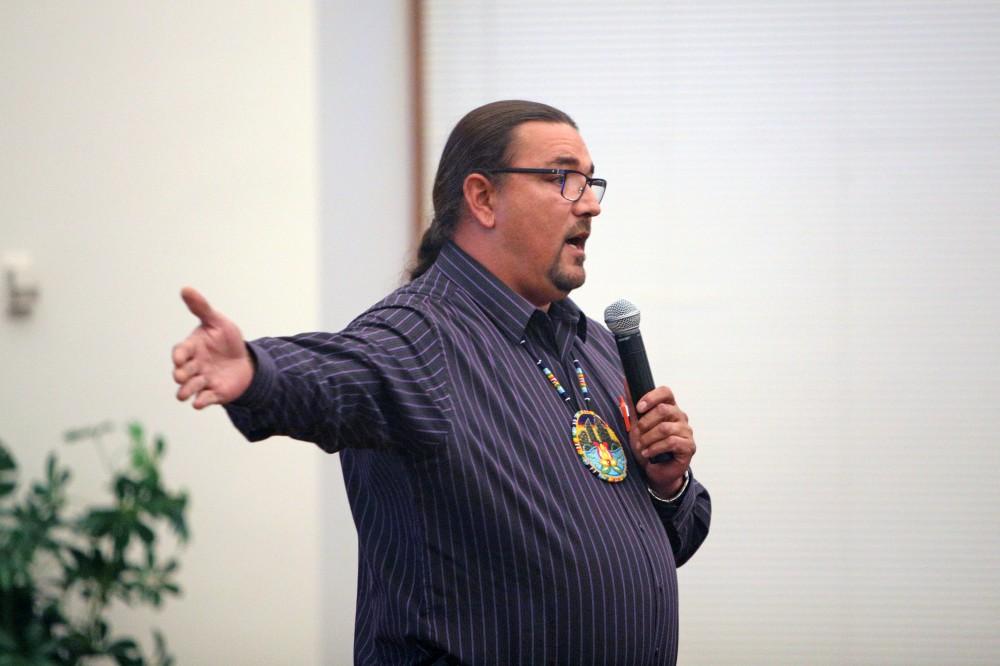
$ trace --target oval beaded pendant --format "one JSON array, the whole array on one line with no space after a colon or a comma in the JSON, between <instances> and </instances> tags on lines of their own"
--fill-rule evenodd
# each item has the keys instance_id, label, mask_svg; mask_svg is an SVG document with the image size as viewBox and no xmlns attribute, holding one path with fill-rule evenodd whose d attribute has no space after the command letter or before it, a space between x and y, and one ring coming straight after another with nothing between
<instances>
[{"instance_id":1,"label":"oval beaded pendant","mask_svg":"<svg viewBox=\"0 0 1000 666\"><path fill-rule=\"evenodd\" d=\"M608 482L620 482L627 477L627 458L624 450L612 428L595 412L588 410L580 410L575 413L572 423L572 438L574 446L584 464L601 479Z\"/></svg>"}]
</instances>

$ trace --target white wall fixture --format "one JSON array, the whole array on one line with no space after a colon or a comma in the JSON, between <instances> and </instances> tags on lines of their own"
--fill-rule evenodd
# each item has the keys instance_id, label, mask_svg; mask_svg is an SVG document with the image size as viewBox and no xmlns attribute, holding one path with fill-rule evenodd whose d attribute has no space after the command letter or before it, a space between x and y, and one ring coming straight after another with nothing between
<instances>
[{"instance_id":1,"label":"white wall fixture","mask_svg":"<svg viewBox=\"0 0 1000 666\"><path fill-rule=\"evenodd\" d=\"M30 316L34 310L40 295L40 289L37 277L33 270L33 263L31 255L24 251L5 252L0 260L0 270L2 274L8 301L7 312L10 317L17 318L25 318Z\"/></svg>"}]
</instances>

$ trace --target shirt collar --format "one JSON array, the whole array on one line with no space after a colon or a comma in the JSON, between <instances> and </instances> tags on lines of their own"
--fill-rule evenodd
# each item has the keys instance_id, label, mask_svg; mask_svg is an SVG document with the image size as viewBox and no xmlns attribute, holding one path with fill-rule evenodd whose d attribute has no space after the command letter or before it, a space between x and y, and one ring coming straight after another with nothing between
<instances>
[{"instance_id":1,"label":"shirt collar","mask_svg":"<svg viewBox=\"0 0 1000 666\"><path fill-rule=\"evenodd\" d=\"M529 323L535 312L540 312L529 302L510 288L478 262L449 240L442 248L435 265L443 274L468 292L504 335L515 344L524 337ZM550 304L549 318L562 320L576 326L576 334L582 341L586 342L586 317L577 305L568 297Z\"/></svg>"}]
</instances>

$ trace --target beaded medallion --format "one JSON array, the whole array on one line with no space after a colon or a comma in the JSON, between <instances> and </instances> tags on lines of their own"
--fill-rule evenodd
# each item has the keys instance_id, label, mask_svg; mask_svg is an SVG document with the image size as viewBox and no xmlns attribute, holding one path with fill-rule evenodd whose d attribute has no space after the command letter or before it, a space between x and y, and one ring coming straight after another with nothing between
<instances>
[{"instance_id":1,"label":"beaded medallion","mask_svg":"<svg viewBox=\"0 0 1000 666\"><path fill-rule=\"evenodd\" d=\"M580 410L574 415L572 425L572 438L575 449L586 466L602 480L614 483L624 480L627 474L627 460L623 447L611 427L595 412L588 410Z\"/></svg>"}]
</instances>

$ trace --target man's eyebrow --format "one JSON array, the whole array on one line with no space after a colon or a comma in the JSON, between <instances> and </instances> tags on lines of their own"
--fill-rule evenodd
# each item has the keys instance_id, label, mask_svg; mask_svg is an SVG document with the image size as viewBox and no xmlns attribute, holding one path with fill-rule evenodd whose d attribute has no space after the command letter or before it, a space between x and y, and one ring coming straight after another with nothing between
<instances>
[{"instance_id":1,"label":"man's eyebrow","mask_svg":"<svg viewBox=\"0 0 1000 666\"><path fill-rule=\"evenodd\" d=\"M577 158L570 156L559 156L549 161L549 164L559 167L575 168L575 169L580 170L581 163ZM595 169L592 163L587 173L592 176Z\"/></svg>"}]
</instances>

